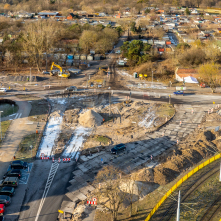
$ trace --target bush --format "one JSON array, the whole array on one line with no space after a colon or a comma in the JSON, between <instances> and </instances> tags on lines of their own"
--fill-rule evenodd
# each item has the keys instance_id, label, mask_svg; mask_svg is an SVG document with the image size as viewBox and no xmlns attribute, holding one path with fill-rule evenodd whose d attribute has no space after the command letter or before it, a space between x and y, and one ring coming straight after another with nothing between
<instances>
[{"instance_id":1,"label":"bush","mask_svg":"<svg viewBox=\"0 0 221 221\"><path fill-rule=\"evenodd\" d=\"M204 51L200 49L195 49L193 50L189 50L185 52L181 55L180 55L179 59L179 63L184 66L197 66L204 63L205 61L206 63L206 55Z\"/></svg>"}]
</instances>

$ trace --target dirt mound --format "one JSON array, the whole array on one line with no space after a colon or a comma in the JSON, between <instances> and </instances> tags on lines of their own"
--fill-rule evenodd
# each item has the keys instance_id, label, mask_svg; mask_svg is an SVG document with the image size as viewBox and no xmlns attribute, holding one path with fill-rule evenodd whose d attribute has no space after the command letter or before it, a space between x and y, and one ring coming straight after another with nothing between
<instances>
[{"instance_id":1,"label":"dirt mound","mask_svg":"<svg viewBox=\"0 0 221 221\"><path fill-rule=\"evenodd\" d=\"M153 182L161 185L165 185L173 180L182 172L198 163L203 159L211 157L215 153L213 152L221 150L221 131L216 132L213 130L211 131L203 131L197 134L194 140L189 142L187 141L179 145L179 147L170 152L170 154L164 156L164 158L159 165L152 169L148 168L144 168L135 172L132 176L134 180L140 181L144 181Z\"/></svg>"},{"instance_id":2,"label":"dirt mound","mask_svg":"<svg viewBox=\"0 0 221 221\"><path fill-rule=\"evenodd\" d=\"M91 127L100 126L103 121L103 117L99 114L92 110L90 110L82 114L81 113L79 119L78 119L80 124L83 126L87 127Z\"/></svg>"},{"instance_id":3,"label":"dirt mound","mask_svg":"<svg viewBox=\"0 0 221 221\"><path fill-rule=\"evenodd\" d=\"M160 167L156 167L154 170L154 182L160 184L160 185L164 185L172 181L179 173L169 168Z\"/></svg>"}]
</instances>

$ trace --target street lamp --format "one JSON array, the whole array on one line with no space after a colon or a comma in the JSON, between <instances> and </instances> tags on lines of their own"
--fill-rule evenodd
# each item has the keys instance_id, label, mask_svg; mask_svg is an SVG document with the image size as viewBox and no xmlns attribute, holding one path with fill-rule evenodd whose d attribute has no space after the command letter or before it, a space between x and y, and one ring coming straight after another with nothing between
<instances>
[{"instance_id":1,"label":"street lamp","mask_svg":"<svg viewBox=\"0 0 221 221\"><path fill-rule=\"evenodd\" d=\"M0 124L1 136L1 142L2 140L2 134L1 121L1 113L4 111L0 111Z\"/></svg>"},{"instance_id":2,"label":"street lamp","mask_svg":"<svg viewBox=\"0 0 221 221\"><path fill-rule=\"evenodd\" d=\"M153 70L152 72L152 88L153 86Z\"/></svg>"}]
</instances>

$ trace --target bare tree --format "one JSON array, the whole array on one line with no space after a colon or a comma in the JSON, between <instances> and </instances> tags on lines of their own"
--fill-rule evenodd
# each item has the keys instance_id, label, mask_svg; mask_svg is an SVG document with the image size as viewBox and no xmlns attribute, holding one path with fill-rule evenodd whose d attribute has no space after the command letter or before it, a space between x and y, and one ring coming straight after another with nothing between
<instances>
[{"instance_id":1,"label":"bare tree","mask_svg":"<svg viewBox=\"0 0 221 221\"><path fill-rule=\"evenodd\" d=\"M103 167L103 169L99 171L95 179L94 183L95 185L99 185L99 187L95 193L98 199L98 203L103 206L112 213L112 221L116 221L117 219L118 212L121 205L125 198L126 193L121 191L121 187L122 181L121 176L122 172L116 168L112 166L105 166L107 167Z\"/></svg>"},{"instance_id":2,"label":"bare tree","mask_svg":"<svg viewBox=\"0 0 221 221\"><path fill-rule=\"evenodd\" d=\"M84 30L80 38L79 43L81 47L86 53L91 49L92 49L97 41L99 36L98 36L97 32L88 30Z\"/></svg>"},{"instance_id":3,"label":"bare tree","mask_svg":"<svg viewBox=\"0 0 221 221\"><path fill-rule=\"evenodd\" d=\"M13 55L7 48L5 54L6 68L8 65L9 64L12 62L13 58Z\"/></svg>"},{"instance_id":4,"label":"bare tree","mask_svg":"<svg viewBox=\"0 0 221 221\"><path fill-rule=\"evenodd\" d=\"M214 93L217 85L217 78L219 75L219 65L216 64L212 62L211 63L207 63L200 66L199 69L199 73L200 77L204 82L205 83L211 88L212 92L213 93Z\"/></svg>"},{"instance_id":5,"label":"bare tree","mask_svg":"<svg viewBox=\"0 0 221 221\"><path fill-rule=\"evenodd\" d=\"M60 30L57 24L53 21L47 20L42 20L44 21L40 21L32 23L27 24L27 25L23 34L23 42L22 46L24 51L28 54L29 58L29 60L37 66L39 72L40 70L40 63L44 52L48 53L49 51L52 47L60 31Z\"/></svg>"}]
</instances>

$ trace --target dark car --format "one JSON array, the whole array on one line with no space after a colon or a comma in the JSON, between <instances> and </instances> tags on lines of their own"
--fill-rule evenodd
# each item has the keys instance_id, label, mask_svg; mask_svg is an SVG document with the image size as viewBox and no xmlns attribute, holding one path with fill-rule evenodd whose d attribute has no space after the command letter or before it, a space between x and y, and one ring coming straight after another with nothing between
<instances>
[{"instance_id":1,"label":"dark car","mask_svg":"<svg viewBox=\"0 0 221 221\"><path fill-rule=\"evenodd\" d=\"M21 170L19 169L13 169L9 171L5 174L4 173L3 179L5 179L7 177L18 177L20 180L21 174Z\"/></svg>"},{"instance_id":2,"label":"dark car","mask_svg":"<svg viewBox=\"0 0 221 221\"><path fill-rule=\"evenodd\" d=\"M11 169L24 169L28 168L28 166L27 162L22 162L24 161L16 160L18 161L13 161L11 164Z\"/></svg>"},{"instance_id":3,"label":"dark car","mask_svg":"<svg viewBox=\"0 0 221 221\"><path fill-rule=\"evenodd\" d=\"M0 187L9 186L13 187L17 187L19 182L19 181L18 177L6 177L5 179L0 181Z\"/></svg>"},{"instance_id":4,"label":"dark car","mask_svg":"<svg viewBox=\"0 0 221 221\"><path fill-rule=\"evenodd\" d=\"M0 204L0 213L2 216L5 211L5 205L4 204ZM4 219L3 218L3 220L4 220Z\"/></svg>"},{"instance_id":5,"label":"dark car","mask_svg":"<svg viewBox=\"0 0 221 221\"><path fill-rule=\"evenodd\" d=\"M77 87L73 86L71 86L65 89L67 91L77 91Z\"/></svg>"},{"instance_id":6,"label":"dark car","mask_svg":"<svg viewBox=\"0 0 221 221\"><path fill-rule=\"evenodd\" d=\"M5 204L6 206L10 204L11 202L11 198L8 196L4 195L0 195L0 204Z\"/></svg>"},{"instance_id":7,"label":"dark car","mask_svg":"<svg viewBox=\"0 0 221 221\"><path fill-rule=\"evenodd\" d=\"M121 151L126 150L126 148L125 144L121 144L123 143L117 145L111 149L111 153L116 154Z\"/></svg>"},{"instance_id":8,"label":"dark car","mask_svg":"<svg viewBox=\"0 0 221 221\"><path fill-rule=\"evenodd\" d=\"M184 95L184 91L176 91L172 93L176 94L174 95Z\"/></svg>"},{"instance_id":9,"label":"dark car","mask_svg":"<svg viewBox=\"0 0 221 221\"><path fill-rule=\"evenodd\" d=\"M15 194L15 190L14 187L5 186L5 187L0 188L0 195L14 196L13 195Z\"/></svg>"},{"instance_id":10,"label":"dark car","mask_svg":"<svg viewBox=\"0 0 221 221\"><path fill-rule=\"evenodd\" d=\"M50 75L50 72L48 71L43 71L42 74L45 75Z\"/></svg>"}]
</instances>

